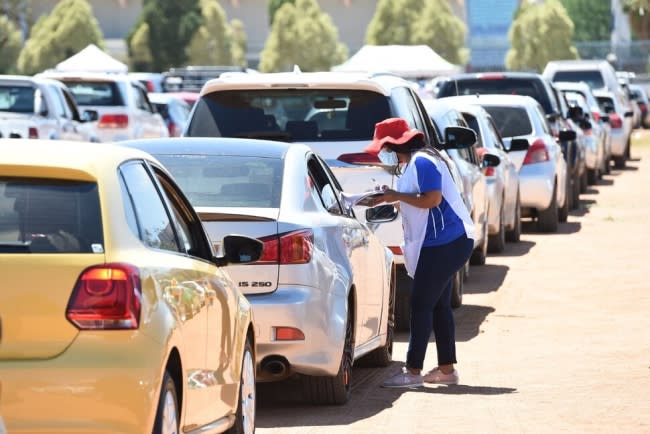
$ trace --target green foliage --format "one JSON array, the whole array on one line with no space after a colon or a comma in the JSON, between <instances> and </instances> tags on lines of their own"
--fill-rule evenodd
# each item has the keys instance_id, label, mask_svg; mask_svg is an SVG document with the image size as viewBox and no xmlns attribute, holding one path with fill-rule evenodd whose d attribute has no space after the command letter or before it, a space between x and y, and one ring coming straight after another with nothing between
<instances>
[{"instance_id":1,"label":"green foliage","mask_svg":"<svg viewBox=\"0 0 650 434\"><path fill-rule=\"evenodd\" d=\"M295 5L286 2L276 13L273 26L260 57L260 70L266 72L291 70L294 64L298 64L302 71L317 71L328 70L334 65L342 63L347 57L347 47L339 42L337 30L332 21L330 16L322 12L315 0L296 0Z\"/></svg>"},{"instance_id":2,"label":"green foliage","mask_svg":"<svg viewBox=\"0 0 650 434\"><path fill-rule=\"evenodd\" d=\"M5 16L0 16L0 74L5 74L15 72L16 61L19 55L22 46L21 33L10 19Z\"/></svg>"},{"instance_id":3,"label":"green foliage","mask_svg":"<svg viewBox=\"0 0 650 434\"><path fill-rule=\"evenodd\" d=\"M425 5L425 0L379 0L375 13L368 26L366 36L366 43L372 45L407 45L412 44L413 33L417 21Z\"/></svg>"},{"instance_id":4,"label":"green foliage","mask_svg":"<svg viewBox=\"0 0 650 434\"><path fill-rule=\"evenodd\" d=\"M247 65L246 55L247 49L247 36L244 27L243 22L237 19L233 19L230 24L231 36L231 52L233 65L246 67Z\"/></svg>"},{"instance_id":5,"label":"green foliage","mask_svg":"<svg viewBox=\"0 0 650 434\"><path fill-rule=\"evenodd\" d=\"M611 9L610 2L606 2L601 0L561 0L562 3L575 26L574 33L574 41L598 41L610 39L611 13Z\"/></svg>"},{"instance_id":6,"label":"green foliage","mask_svg":"<svg viewBox=\"0 0 650 434\"><path fill-rule=\"evenodd\" d=\"M202 0L201 7L203 21L201 26L197 29L192 38L188 47L188 63L196 65L232 65L230 29L226 19L226 15L223 9L217 0Z\"/></svg>"},{"instance_id":7,"label":"green foliage","mask_svg":"<svg viewBox=\"0 0 650 434\"><path fill-rule=\"evenodd\" d=\"M411 39L411 44L419 44L428 45L442 57L448 61L455 64L462 64L466 63L469 57L468 51L465 47L465 38L466 28L464 23L454 13L446 0L428 0L424 9L417 20L414 27L413 35Z\"/></svg>"},{"instance_id":8,"label":"green foliage","mask_svg":"<svg viewBox=\"0 0 650 434\"><path fill-rule=\"evenodd\" d=\"M541 72L548 61L563 59L578 59L577 49L572 44L574 27L565 9L558 0L547 0L543 3L523 5L518 12L509 32L511 47L507 53L505 62L508 70L529 70Z\"/></svg>"},{"instance_id":9,"label":"green foliage","mask_svg":"<svg viewBox=\"0 0 650 434\"><path fill-rule=\"evenodd\" d=\"M624 12L628 13L630 19L630 23L635 38L643 40L650 39L650 0L622 0L621 2Z\"/></svg>"},{"instance_id":10,"label":"green foliage","mask_svg":"<svg viewBox=\"0 0 650 434\"><path fill-rule=\"evenodd\" d=\"M103 48L103 36L96 19L89 4L86 0L61 0L54 8L49 15L41 17L32 28L30 36L18 59L18 69L23 73L30 75L53 67L58 63L75 54L91 43Z\"/></svg>"},{"instance_id":11,"label":"green foliage","mask_svg":"<svg viewBox=\"0 0 650 434\"><path fill-rule=\"evenodd\" d=\"M155 71L163 71L171 67L184 65L187 61L186 49L195 33L202 23L201 9L198 0L144 0L143 11L141 16L127 39L127 47L131 46L131 40L143 22L149 26L149 48L152 55L151 69Z\"/></svg>"},{"instance_id":12,"label":"green foliage","mask_svg":"<svg viewBox=\"0 0 650 434\"><path fill-rule=\"evenodd\" d=\"M129 47L129 51L131 54L130 59L133 69L137 71L151 71L153 57L149 47L149 27L146 22L142 22L131 38Z\"/></svg>"},{"instance_id":13,"label":"green foliage","mask_svg":"<svg viewBox=\"0 0 650 434\"><path fill-rule=\"evenodd\" d=\"M290 3L295 6L295 0L269 0L268 5L268 13L269 25L271 26L273 25L275 13L279 10L284 3Z\"/></svg>"}]
</instances>

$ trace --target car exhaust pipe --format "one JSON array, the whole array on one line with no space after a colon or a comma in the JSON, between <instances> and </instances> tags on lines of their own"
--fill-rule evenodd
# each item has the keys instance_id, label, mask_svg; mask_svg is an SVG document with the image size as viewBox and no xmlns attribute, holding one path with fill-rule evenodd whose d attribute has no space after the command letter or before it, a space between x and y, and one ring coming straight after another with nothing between
<instances>
[{"instance_id":1,"label":"car exhaust pipe","mask_svg":"<svg viewBox=\"0 0 650 434\"><path fill-rule=\"evenodd\" d=\"M283 358L271 356L262 361L261 367L263 371L271 377L276 378L285 377L289 371L288 362Z\"/></svg>"}]
</instances>

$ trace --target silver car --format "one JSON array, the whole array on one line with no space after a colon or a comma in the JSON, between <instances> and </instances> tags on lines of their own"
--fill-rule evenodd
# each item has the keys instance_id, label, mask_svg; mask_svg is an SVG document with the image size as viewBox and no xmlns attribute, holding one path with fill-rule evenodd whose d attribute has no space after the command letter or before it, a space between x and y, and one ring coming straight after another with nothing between
<instances>
[{"instance_id":1,"label":"silver car","mask_svg":"<svg viewBox=\"0 0 650 434\"><path fill-rule=\"evenodd\" d=\"M567 220L568 212L568 191L567 166L560 146L553 136L544 115L543 110L537 101L531 97L518 95L482 95L475 99L492 117L504 140L506 149L511 149L509 155L519 169L520 189L522 217L532 217L537 219L537 229L542 232L557 232L558 222ZM560 140L575 141L575 131L560 131ZM522 148L522 138L528 142L527 150L514 150Z\"/></svg>"},{"instance_id":2,"label":"silver car","mask_svg":"<svg viewBox=\"0 0 650 434\"><path fill-rule=\"evenodd\" d=\"M499 157L500 161L498 165L484 168L490 206L488 210L488 247L491 252L501 252L505 247L505 241L516 242L520 241L521 225L519 179L519 170L509 155L509 151L505 147L494 121L488 112L478 104L476 96L447 97L448 103L454 106L463 116L467 123L477 134L478 148L480 153L488 152Z\"/></svg>"},{"instance_id":3,"label":"silver car","mask_svg":"<svg viewBox=\"0 0 650 434\"><path fill-rule=\"evenodd\" d=\"M300 374L306 401L327 404L347 402L350 392L350 376L353 362L363 356L370 365L385 366L391 362L393 335L394 266L392 253L379 240L368 226L356 218L351 203L345 202L341 186L324 161L306 145L261 140L224 138L176 138L124 142L128 146L136 147L155 155L172 174L198 212L212 240L219 240L232 231L262 240L264 244L262 258L252 265L229 267L229 273L253 306L259 381L281 380L292 374ZM370 222L386 222L394 220L397 215L393 205L371 208L382 214L373 218L366 215ZM217 252L223 247L215 244Z\"/></svg>"},{"instance_id":4,"label":"silver car","mask_svg":"<svg viewBox=\"0 0 650 434\"><path fill-rule=\"evenodd\" d=\"M625 168L626 162L630 154L630 140L632 129L632 119L633 113L625 104L623 98L612 92L605 90L594 90L593 92L601 108L601 112L607 115L609 124L611 129L611 152L615 168Z\"/></svg>"}]
</instances>

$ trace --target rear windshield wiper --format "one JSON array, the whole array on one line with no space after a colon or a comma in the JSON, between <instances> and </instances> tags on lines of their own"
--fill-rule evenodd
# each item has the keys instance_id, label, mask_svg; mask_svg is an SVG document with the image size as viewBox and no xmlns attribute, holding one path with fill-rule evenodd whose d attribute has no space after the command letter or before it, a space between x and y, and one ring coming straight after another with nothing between
<instances>
[{"instance_id":1,"label":"rear windshield wiper","mask_svg":"<svg viewBox=\"0 0 650 434\"><path fill-rule=\"evenodd\" d=\"M0 253L32 253L30 248L31 242L23 242L17 241L15 242L0 242Z\"/></svg>"}]
</instances>

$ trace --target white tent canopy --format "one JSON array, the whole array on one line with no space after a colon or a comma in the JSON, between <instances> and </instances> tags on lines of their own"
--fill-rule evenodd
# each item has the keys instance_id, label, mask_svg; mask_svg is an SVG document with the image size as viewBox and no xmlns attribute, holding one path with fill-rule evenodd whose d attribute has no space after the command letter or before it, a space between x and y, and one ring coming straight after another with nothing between
<instances>
[{"instance_id":1,"label":"white tent canopy","mask_svg":"<svg viewBox=\"0 0 650 434\"><path fill-rule=\"evenodd\" d=\"M114 58L93 44L91 44L76 54L65 60L57 64L55 70L63 72L97 72L120 73L126 73L128 70L128 66Z\"/></svg>"},{"instance_id":2,"label":"white tent canopy","mask_svg":"<svg viewBox=\"0 0 650 434\"><path fill-rule=\"evenodd\" d=\"M431 78L441 75L447 75L462 72L462 67L449 63L428 46L424 45L387 45L383 46L365 45L343 64L332 67L332 71L359 72L388 72L406 78Z\"/></svg>"}]
</instances>

